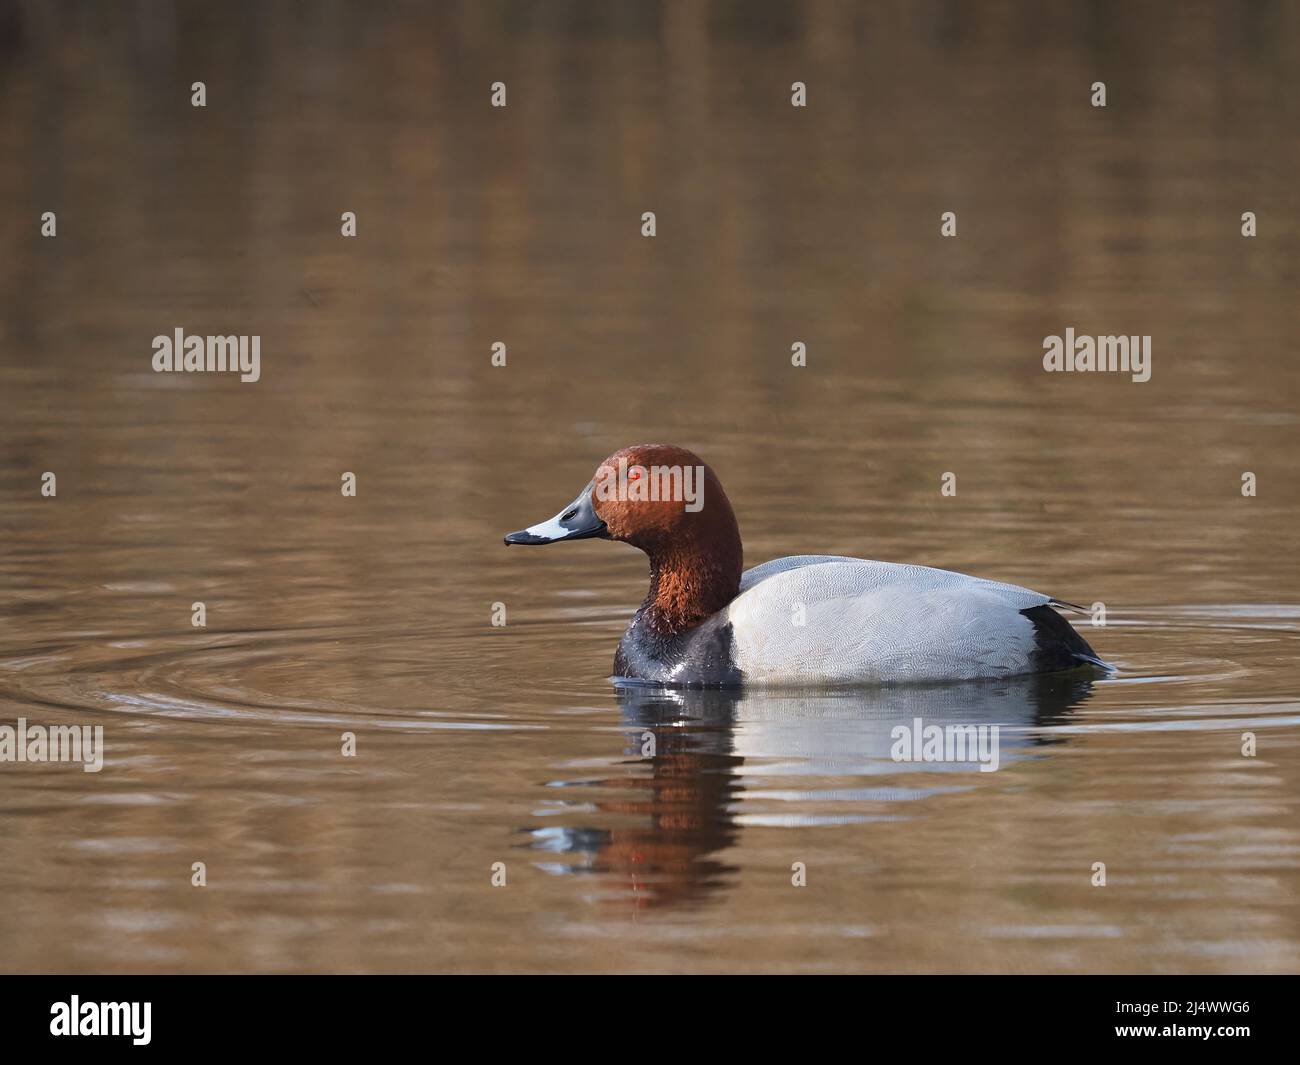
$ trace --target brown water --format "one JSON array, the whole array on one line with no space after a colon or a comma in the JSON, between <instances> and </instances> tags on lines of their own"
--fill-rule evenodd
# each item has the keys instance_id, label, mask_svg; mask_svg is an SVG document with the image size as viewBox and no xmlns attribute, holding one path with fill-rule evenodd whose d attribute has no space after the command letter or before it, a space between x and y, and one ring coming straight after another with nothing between
<instances>
[{"instance_id":1,"label":"brown water","mask_svg":"<svg viewBox=\"0 0 1300 1065\"><path fill-rule=\"evenodd\" d=\"M1300 969L1300 597L1296 520L1300 10L1294 4L1177 5L1177 17L1124 5L715 5L440 6L254 5L192 10L7 7L0 23L0 507L0 723L102 724L107 755L97 775L68 764L0 764L0 967L7 971L1272 971ZM1113 677L883 692L623 696L607 682L616 641L645 588L643 556L603 541L507 552L500 535L554 514L617 446L651 439L692 447L715 467L739 512L749 565L788 553L839 553L949 567L1106 607L1108 624L1084 634L1119 670ZM889 729L913 719L1001 724L1000 770L893 762ZM261 380L151 372L151 338L175 330L261 335ZM1152 335L1152 380L1042 372L1043 337L1065 331ZM808 81L809 107L789 106L791 81ZM508 108L487 106L495 79L508 82ZM958 212L958 237L938 236L943 210ZM1108 82L1108 107L1088 105L1092 81ZM209 106L191 108L188 85L202 78ZM339 236L343 210L358 213L357 238ZM57 238L38 236L44 210L57 212ZM1258 213L1259 236L1239 235L1244 210Z\"/></svg>"}]
</instances>

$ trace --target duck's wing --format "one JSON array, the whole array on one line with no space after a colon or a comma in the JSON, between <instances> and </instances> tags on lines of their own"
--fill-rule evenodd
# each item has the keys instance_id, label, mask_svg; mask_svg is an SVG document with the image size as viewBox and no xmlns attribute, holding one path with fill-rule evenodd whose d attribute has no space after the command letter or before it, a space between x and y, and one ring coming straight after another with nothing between
<instances>
[{"instance_id":1,"label":"duck's wing","mask_svg":"<svg viewBox=\"0 0 1300 1065\"><path fill-rule=\"evenodd\" d=\"M748 684L863 683L905 681L941 681L1001 677L1061 668L1059 654L1047 662L1042 641L1059 642L1062 634L1027 612L1050 605L1051 597L1029 589L939 569L833 556L794 556L757 566L743 575L740 593L726 609L734 643L733 655Z\"/></svg>"},{"instance_id":2,"label":"duck's wing","mask_svg":"<svg viewBox=\"0 0 1300 1065\"><path fill-rule=\"evenodd\" d=\"M775 575L791 570L819 564L836 562L851 563L862 563L864 560L844 556L822 555L799 555L774 559L747 570L741 575L740 592L744 592L758 583ZM871 566L878 563L866 563Z\"/></svg>"},{"instance_id":3,"label":"duck's wing","mask_svg":"<svg viewBox=\"0 0 1300 1065\"><path fill-rule=\"evenodd\" d=\"M901 585L918 589L931 587L961 590L976 586L1003 594L1009 602L1019 603L1018 610L1045 604L1073 606L1027 588L931 567L875 561L845 556L823 555L798 555L771 560L742 573L740 585L741 594L774 577L815 566L833 567L804 577L814 586L845 591L850 594L862 594L886 585Z\"/></svg>"}]
</instances>

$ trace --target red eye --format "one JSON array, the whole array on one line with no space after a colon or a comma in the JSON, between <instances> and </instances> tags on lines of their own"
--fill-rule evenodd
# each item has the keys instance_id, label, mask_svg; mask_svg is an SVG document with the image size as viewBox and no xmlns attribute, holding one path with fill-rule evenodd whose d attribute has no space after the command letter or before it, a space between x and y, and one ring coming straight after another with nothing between
<instances>
[{"instance_id":1,"label":"red eye","mask_svg":"<svg viewBox=\"0 0 1300 1065\"><path fill-rule=\"evenodd\" d=\"M630 481L639 479L644 471L641 467L631 467L628 471L628 480Z\"/></svg>"}]
</instances>

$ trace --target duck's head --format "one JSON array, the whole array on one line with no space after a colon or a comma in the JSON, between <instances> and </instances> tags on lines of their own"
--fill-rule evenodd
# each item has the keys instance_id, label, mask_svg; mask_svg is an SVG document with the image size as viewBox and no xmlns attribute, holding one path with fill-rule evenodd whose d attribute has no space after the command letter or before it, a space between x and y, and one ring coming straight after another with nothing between
<instances>
[{"instance_id":1,"label":"duck's head","mask_svg":"<svg viewBox=\"0 0 1300 1065\"><path fill-rule=\"evenodd\" d=\"M696 622L699 616L717 610L736 594L742 567L742 549L734 512L715 474L695 453L673 445L647 444L623 448L605 459L574 500L549 520L505 536L506 545L538 545L590 538L621 540L642 550L650 557L653 579L652 596L659 599L662 625L676 629Z\"/></svg>"},{"instance_id":2,"label":"duck's head","mask_svg":"<svg viewBox=\"0 0 1300 1065\"><path fill-rule=\"evenodd\" d=\"M601 462L592 478L573 501L549 520L505 536L506 545L536 545L588 538L614 539L632 544L653 555L674 546L692 545L707 549L714 540L727 539L736 522L731 506L714 472L694 453L674 445L648 444L623 448Z\"/></svg>"}]
</instances>

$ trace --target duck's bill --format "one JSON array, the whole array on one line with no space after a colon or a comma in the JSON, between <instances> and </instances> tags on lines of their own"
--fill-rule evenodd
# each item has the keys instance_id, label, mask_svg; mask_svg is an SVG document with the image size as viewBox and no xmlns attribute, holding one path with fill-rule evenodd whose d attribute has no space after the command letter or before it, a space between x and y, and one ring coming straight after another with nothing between
<instances>
[{"instance_id":1,"label":"duck's bill","mask_svg":"<svg viewBox=\"0 0 1300 1065\"><path fill-rule=\"evenodd\" d=\"M506 535L503 542L507 545L537 545L589 538L609 538L608 530L604 522L595 514L591 494L592 485L588 484L573 502L548 521Z\"/></svg>"}]
</instances>

